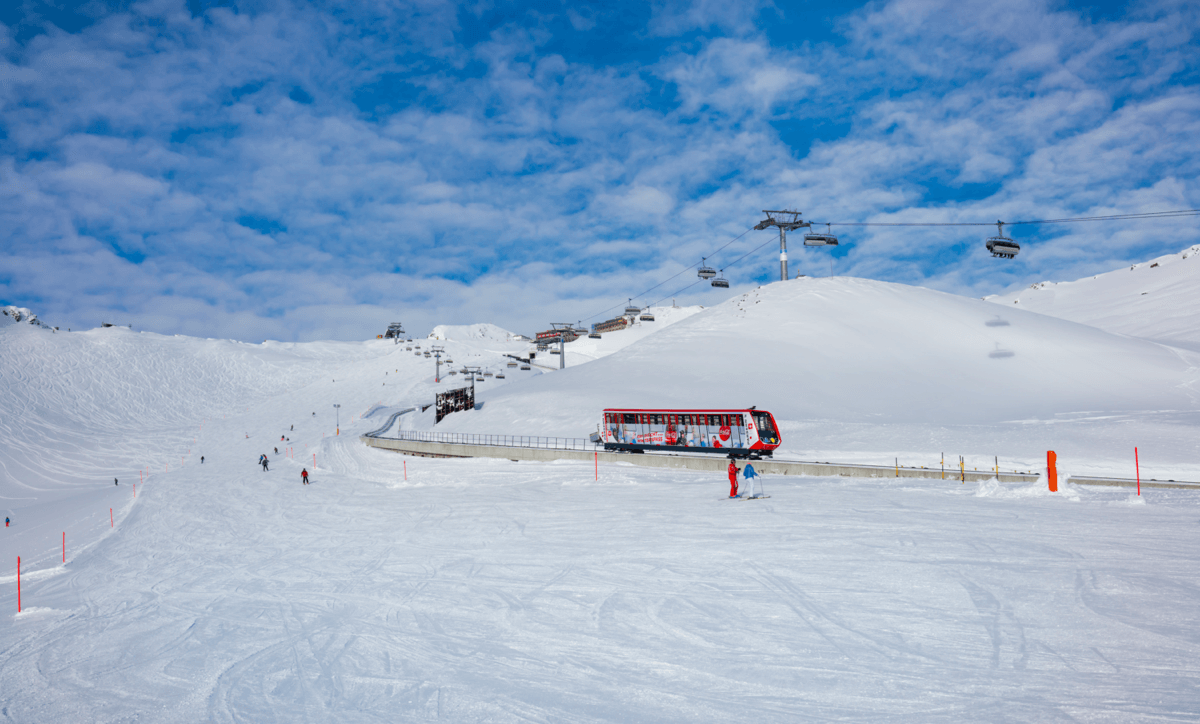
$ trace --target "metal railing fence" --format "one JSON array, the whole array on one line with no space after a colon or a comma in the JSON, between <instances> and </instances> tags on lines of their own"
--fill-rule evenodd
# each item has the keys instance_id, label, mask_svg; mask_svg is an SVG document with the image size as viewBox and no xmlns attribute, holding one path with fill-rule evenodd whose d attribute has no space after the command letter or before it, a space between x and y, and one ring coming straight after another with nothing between
<instances>
[{"instance_id":1,"label":"metal railing fence","mask_svg":"<svg viewBox=\"0 0 1200 724\"><path fill-rule=\"evenodd\" d=\"M602 444L594 443L585 438L563 438L553 437L431 432L401 430L392 435L370 435L377 438L402 440L406 441L503 447L586 451L603 450Z\"/></svg>"}]
</instances>

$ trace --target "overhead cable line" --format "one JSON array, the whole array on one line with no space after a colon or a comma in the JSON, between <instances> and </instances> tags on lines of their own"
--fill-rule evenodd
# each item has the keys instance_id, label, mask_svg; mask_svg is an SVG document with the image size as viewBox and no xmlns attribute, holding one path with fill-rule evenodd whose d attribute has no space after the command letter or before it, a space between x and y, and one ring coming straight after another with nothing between
<instances>
[{"instance_id":1,"label":"overhead cable line","mask_svg":"<svg viewBox=\"0 0 1200 724\"><path fill-rule=\"evenodd\" d=\"M636 296L640 298L660 287L681 275L697 267L697 264L692 264L681 269L679 272L637 295ZM711 253L710 256L718 253L739 240L755 228L750 227L721 247ZM585 321L608 314L611 311L620 307L620 305L616 305L591 316L585 318L580 321Z\"/></svg>"},{"instance_id":2,"label":"overhead cable line","mask_svg":"<svg viewBox=\"0 0 1200 724\"><path fill-rule=\"evenodd\" d=\"M1200 209L1184 209L1164 211L1097 216L1003 222L1003 225L1027 225L1126 220L1191 217L1200 215ZM814 224L823 224L828 226L883 227L923 227L992 226L1002 222L808 222ZM642 297L690 270L697 267L696 263L683 268L677 273L637 295ZM773 242L773 239L758 246L732 262L725 264L722 269L734 266ZM721 247L710 253L707 258L712 258L718 253L739 240L749 232L760 227L756 226L747 229ZM674 297L701 282L706 280L700 279L659 300L652 302L650 306ZM585 319L589 320L605 315L621 306L617 305Z\"/></svg>"},{"instance_id":3,"label":"overhead cable line","mask_svg":"<svg viewBox=\"0 0 1200 724\"><path fill-rule=\"evenodd\" d=\"M1186 217L1200 215L1200 209L1179 210L1102 216L1004 222L1005 225L1026 225L1117 220ZM994 226L996 222L811 222L829 225L846 226L927 227L952 226Z\"/></svg>"}]
</instances>

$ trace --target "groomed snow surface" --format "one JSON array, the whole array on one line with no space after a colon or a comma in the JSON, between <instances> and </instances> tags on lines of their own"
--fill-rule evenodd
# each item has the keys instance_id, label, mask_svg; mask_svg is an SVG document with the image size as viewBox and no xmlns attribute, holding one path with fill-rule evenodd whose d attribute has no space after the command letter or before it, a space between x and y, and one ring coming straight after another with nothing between
<instances>
[{"instance_id":1,"label":"groomed snow surface","mask_svg":"<svg viewBox=\"0 0 1200 724\"><path fill-rule=\"evenodd\" d=\"M452 384L433 382L433 362L390 341L257 345L142 334L119 328L69 334L12 324L0 329L0 504L14 522L0 537L0 722L754 721L1194 721L1200 714L1200 547L1200 495L1193 491L1102 488L967 484L946 480L764 478L768 500L728 500L724 476L616 465L413 458L365 447L356 436ZM1196 480L1196 359L1190 352L980 301L862 280L826 279L770 285L621 344L563 372L531 371L477 383L482 409L449 417L435 428L583 436L603 407L631 404L750 405L772 409L784 428L786 454L810 459L888 462L901 453L931 464L940 452L1037 468L1045 449L1058 448L1065 471L1133 475L1123 443L1139 440L1154 476ZM500 332L441 341L457 362L501 369L508 354L526 347ZM22 614L17 614L15 556L22 556ZM401 424L429 426L428 415L410 415Z\"/></svg>"}]
</instances>

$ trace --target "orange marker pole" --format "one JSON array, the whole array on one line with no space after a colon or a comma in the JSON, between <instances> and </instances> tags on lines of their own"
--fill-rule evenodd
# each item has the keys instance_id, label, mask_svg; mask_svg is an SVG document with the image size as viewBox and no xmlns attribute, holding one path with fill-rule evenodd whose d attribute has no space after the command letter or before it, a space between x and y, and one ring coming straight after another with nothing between
<instances>
[{"instance_id":1,"label":"orange marker pole","mask_svg":"<svg viewBox=\"0 0 1200 724\"><path fill-rule=\"evenodd\" d=\"M595 478L598 482L598 451L594 452L595 460Z\"/></svg>"},{"instance_id":2,"label":"orange marker pole","mask_svg":"<svg viewBox=\"0 0 1200 724\"><path fill-rule=\"evenodd\" d=\"M17 560L17 576L18 598L18 613L22 612L21 585L20 558L18 555Z\"/></svg>"},{"instance_id":3,"label":"orange marker pole","mask_svg":"<svg viewBox=\"0 0 1200 724\"><path fill-rule=\"evenodd\" d=\"M406 461L403 461L404 467L404 480L407 481L407 476Z\"/></svg>"},{"instance_id":4,"label":"orange marker pole","mask_svg":"<svg viewBox=\"0 0 1200 724\"><path fill-rule=\"evenodd\" d=\"M110 508L110 528L116 527L115 526L115 522L114 524L113 517L112 508Z\"/></svg>"},{"instance_id":5,"label":"orange marker pole","mask_svg":"<svg viewBox=\"0 0 1200 724\"><path fill-rule=\"evenodd\" d=\"M63 532L62 537L62 558L64 565L65 563L65 532Z\"/></svg>"},{"instance_id":6,"label":"orange marker pole","mask_svg":"<svg viewBox=\"0 0 1200 724\"><path fill-rule=\"evenodd\" d=\"M1058 482L1056 466L1056 453L1053 451L1047 451L1047 458L1048 487L1050 492L1058 492Z\"/></svg>"}]
</instances>

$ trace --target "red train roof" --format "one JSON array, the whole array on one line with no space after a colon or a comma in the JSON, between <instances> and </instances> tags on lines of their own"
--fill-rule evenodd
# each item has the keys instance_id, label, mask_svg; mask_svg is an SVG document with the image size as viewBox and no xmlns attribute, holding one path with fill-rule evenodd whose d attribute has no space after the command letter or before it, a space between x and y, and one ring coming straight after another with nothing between
<instances>
[{"instance_id":1,"label":"red train roof","mask_svg":"<svg viewBox=\"0 0 1200 724\"><path fill-rule=\"evenodd\" d=\"M683 409L673 408L649 408L645 409L637 408L606 408L601 412L642 413L692 414L724 414L750 412L757 412L771 414L768 410L761 409L739 408L730 409L716 408Z\"/></svg>"}]
</instances>

